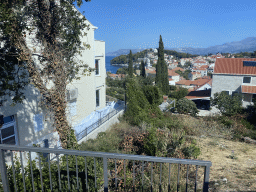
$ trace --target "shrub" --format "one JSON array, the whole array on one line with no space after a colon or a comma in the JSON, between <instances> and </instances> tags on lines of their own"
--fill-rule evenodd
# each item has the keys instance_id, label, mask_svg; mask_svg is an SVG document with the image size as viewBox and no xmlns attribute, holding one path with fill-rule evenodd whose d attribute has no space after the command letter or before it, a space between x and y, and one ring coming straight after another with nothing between
<instances>
[{"instance_id":1,"label":"shrub","mask_svg":"<svg viewBox=\"0 0 256 192\"><path fill-rule=\"evenodd\" d=\"M222 93L216 93L214 94L214 98L211 98L211 105L213 106L217 106L217 107L223 115L231 116L236 114L240 112L242 108L242 99L240 94L237 94L233 96L230 95L225 92L220 92Z\"/></svg>"},{"instance_id":2,"label":"shrub","mask_svg":"<svg viewBox=\"0 0 256 192\"><path fill-rule=\"evenodd\" d=\"M172 98L174 98L178 100L184 98L188 93L188 89L180 87L179 88L179 89L171 93L170 96Z\"/></svg>"},{"instance_id":3,"label":"shrub","mask_svg":"<svg viewBox=\"0 0 256 192\"><path fill-rule=\"evenodd\" d=\"M192 116L196 116L196 115L198 112L198 110L195 103L192 101L185 98L181 98L183 99L178 100L176 106L176 110L177 108L178 113L186 114L190 113Z\"/></svg>"},{"instance_id":4,"label":"shrub","mask_svg":"<svg viewBox=\"0 0 256 192\"><path fill-rule=\"evenodd\" d=\"M159 89L157 88L159 87L148 85L146 86L144 86L143 89L144 94L146 97L148 101L151 105L159 105L162 101L162 100Z\"/></svg>"}]
</instances>

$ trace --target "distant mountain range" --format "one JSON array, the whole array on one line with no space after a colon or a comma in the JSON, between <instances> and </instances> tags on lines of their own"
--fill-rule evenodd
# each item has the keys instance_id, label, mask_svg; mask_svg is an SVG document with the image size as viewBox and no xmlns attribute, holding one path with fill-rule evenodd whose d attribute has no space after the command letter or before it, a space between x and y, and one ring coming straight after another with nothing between
<instances>
[{"instance_id":1,"label":"distant mountain range","mask_svg":"<svg viewBox=\"0 0 256 192\"><path fill-rule=\"evenodd\" d=\"M251 52L256 51L256 37L249 37L245 39L240 41L236 41L228 43L226 43L222 45L211 46L207 48L194 48L190 47L178 48L164 48L167 50L174 50L178 52L188 53L193 54L202 55L206 55L209 53L215 54L219 52L220 53L232 53L247 52ZM118 51L106 53L106 56L116 56L129 54L130 49L119 49ZM131 49L132 53L136 53L144 50L146 49Z\"/></svg>"}]
</instances>

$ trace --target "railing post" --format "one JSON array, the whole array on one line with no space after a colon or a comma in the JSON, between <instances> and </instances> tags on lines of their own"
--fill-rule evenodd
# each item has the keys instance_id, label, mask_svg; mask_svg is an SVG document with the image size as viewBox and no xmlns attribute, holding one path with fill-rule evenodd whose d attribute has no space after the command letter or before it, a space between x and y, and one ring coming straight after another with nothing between
<instances>
[{"instance_id":1,"label":"railing post","mask_svg":"<svg viewBox=\"0 0 256 192\"><path fill-rule=\"evenodd\" d=\"M108 192L108 175L107 162L107 158L105 157L103 157L103 165L104 179L104 192Z\"/></svg>"},{"instance_id":2,"label":"railing post","mask_svg":"<svg viewBox=\"0 0 256 192\"><path fill-rule=\"evenodd\" d=\"M210 166L208 165L209 166L205 166L204 175L204 181L203 192L208 192L209 184L209 180Z\"/></svg>"},{"instance_id":3,"label":"railing post","mask_svg":"<svg viewBox=\"0 0 256 192\"><path fill-rule=\"evenodd\" d=\"M7 172L5 162L4 154L4 150L2 149L0 149L0 169L2 181L2 185L3 185L4 192L6 192L10 191L9 188L7 176Z\"/></svg>"}]
</instances>

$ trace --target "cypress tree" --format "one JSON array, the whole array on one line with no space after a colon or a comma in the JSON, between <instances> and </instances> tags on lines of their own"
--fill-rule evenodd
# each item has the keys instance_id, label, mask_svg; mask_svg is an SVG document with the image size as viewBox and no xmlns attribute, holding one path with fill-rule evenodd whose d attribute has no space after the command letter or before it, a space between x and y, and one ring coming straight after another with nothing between
<instances>
[{"instance_id":1,"label":"cypress tree","mask_svg":"<svg viewBox=\"0 0 256 192\"><path fill-rule=\"evenodd\" d=\"M145 66L145 65L144 61L141 61L141 67L140 65L141 69L140 74L142 77L146 77Z\"/></svg>"},{"instance_id":2,"label":"cypress tree","mask_svg":"<svg viewBox=\"0 0 256 192\"><path fill-rule=\"evenodd\" d=\"M128 70L128 74L131 78L133 75L133 61L132 52L130 49L129 57Z\"/></svg>"},{"instance_id":3,"label":"cypress tree","mask_svg":"<svg viewBox=\"0 0 256 192\"><path fill-rule=\"evenodd\" d=\"M156 67L156 85L161 89L164 94L168 94L169 88L168 74L168 70L167 65L164 59L164 47L161 35L160 36L158 52L158 59Z\"/></svg>"}]
</instances>

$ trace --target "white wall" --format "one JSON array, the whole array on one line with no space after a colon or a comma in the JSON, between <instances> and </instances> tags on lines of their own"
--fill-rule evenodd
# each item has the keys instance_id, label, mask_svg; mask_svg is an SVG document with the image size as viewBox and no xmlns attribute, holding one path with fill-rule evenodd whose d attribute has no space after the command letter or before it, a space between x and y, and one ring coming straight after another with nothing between
<instances>
[{"instance_id":1,"label":"white wall","mask_svg":"<svg viewBox=\"0 0 256 192\"><path fill-rule=\"evenodd\" d=\"M100 105L97 109L105 108L105 76L106 72L105 67L105 42L94 40L94 31L96 28L87 21L86 22L91 25L89 30L85 29L87 36L81 37L83 42L90 45L90 49L81 50L81 55L76 55L77 62L81 61L90 67L95 69L95 56L102 55L99 57L100 63L100 72L99 76L95 76L95 72L87 73L82 76L80 80L75 80L68 85L66 89L71 89L78 88L78 98L72 102L68 102L67 111L68 120L72 125L80 121L96 109L96 88L100 89ZM10 106L11 102L11 98L8 98L8 100L4 105L0 107L0 114L5 116L15 115L16 124L17 130L18 144L22 146L29 145L36 143L42 143L42 139L49 139L50 146L53 147L57 144L58 136L55 131L53 126L53 119L51 114L42 106L38 106L40 93L32 84L29 84L26 89L25 94L26 98L22 104L18 104L15 106ZM35 131L34 124L34 116L39 113L43 113L43 129L37 132Z\"/></svg>"}]
</instances>

